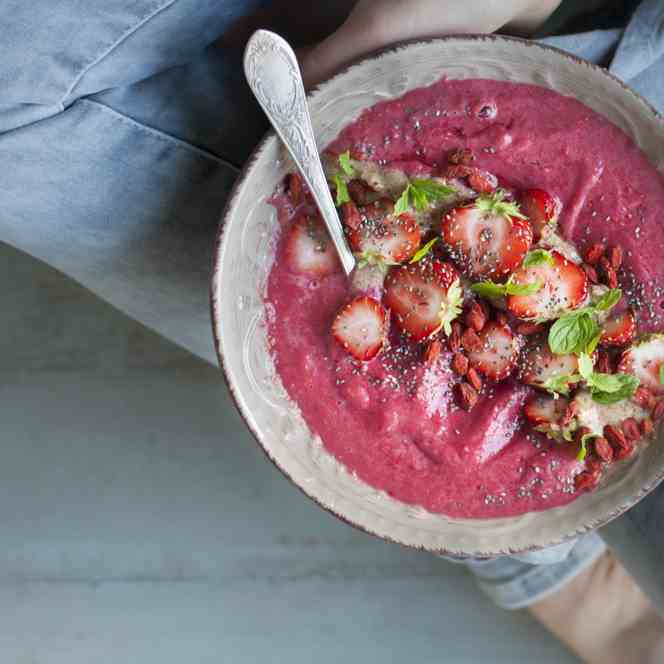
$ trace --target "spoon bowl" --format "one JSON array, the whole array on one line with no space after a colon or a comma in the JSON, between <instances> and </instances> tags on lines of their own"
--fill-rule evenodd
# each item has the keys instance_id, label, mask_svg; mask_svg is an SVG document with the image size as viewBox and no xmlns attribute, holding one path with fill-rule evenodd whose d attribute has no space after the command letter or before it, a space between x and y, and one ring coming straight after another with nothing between
<instances>
[{"instance_id":1,"label":"spoon bowl","mask_svg":"<svg viewBox=\"0 0 664 664\"><path fill-rule=\"evenodd\" d=\"M325 176L314 136L301 74L295 54L289 44L277 34L266 30L257 30L249 40L244 53L244 71L249 85L276 132L289 152L315 200L347 276L351 274L355 266L355 259L346 242L342 225L336 210Z\"/></svg>"}]
</instances>

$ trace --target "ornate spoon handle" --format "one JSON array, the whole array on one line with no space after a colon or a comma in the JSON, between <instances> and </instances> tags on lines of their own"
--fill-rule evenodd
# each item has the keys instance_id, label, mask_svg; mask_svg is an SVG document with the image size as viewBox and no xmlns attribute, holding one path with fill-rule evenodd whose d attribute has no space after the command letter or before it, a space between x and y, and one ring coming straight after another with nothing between
<instances>
[{"instance_id":1,"label":"ornate spoon handle","mask_svg":"<svg viewBox=\"0 0 664 664\"><path fill-rule=\"evenodd\" d=\"M284 39L270 31L257 30L249 40L244 53L244 70L248 83L275 130L289 151L312 194L335 246L345 272L349 276L355 266L355 259L346 242L342 227L324 173L316 145L308 109L301 75L294 52Z\"/></svg>"}]
</instances>

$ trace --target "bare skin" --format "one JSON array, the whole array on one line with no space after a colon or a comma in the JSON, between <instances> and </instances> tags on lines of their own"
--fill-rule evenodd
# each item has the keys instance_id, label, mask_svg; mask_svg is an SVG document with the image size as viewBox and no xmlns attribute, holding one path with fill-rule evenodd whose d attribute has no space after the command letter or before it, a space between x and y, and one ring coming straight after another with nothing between
<instances>
[{"instance_id":1,"label":"bare skin","mask_svg":"<svg viewBox=\"0 0 664 664\"><path fill-rule=\"evenodd\" d=\"M664 619L656 613L649 601L612 554L606 553L557 592L529 607L530 612L550 631L568 646L580 659L588 664L655 664L664 662Z\"/></svg>"},{"instance_id":2,"label":"bare skin","mask_svg":"<svg viewBox=\"0 0 664 664\"><path fill-rule=\"evenodd\" d=\"M305 83L309 86L329 76L345 64L369 52L400 41L451 34L470 33L489 33L500 30L526 35L532 33L560 5L560 0L359 0L348 17L336 31L307 52L302 61L302 66Z\"/></svg>"},{"instance_id":3,"label":"bare skin","mask_svg":"<svg viewBox=\"0 0 664 664\"><path fill-rule=\"evenodd\" d=\"M400 41L450 34L471 33L490 33L498 30L526 36L533 33L559 5L560 0L360 0L337 30L313 47L299 51L305 83L310 86L324 79L349 62L367 53ZM664 661L664 620L657 615L649 601L616 559L607 553L554 594L535 604L529 609L534 616L587 664L654 664Z\"/></svg>"}]
</instances>

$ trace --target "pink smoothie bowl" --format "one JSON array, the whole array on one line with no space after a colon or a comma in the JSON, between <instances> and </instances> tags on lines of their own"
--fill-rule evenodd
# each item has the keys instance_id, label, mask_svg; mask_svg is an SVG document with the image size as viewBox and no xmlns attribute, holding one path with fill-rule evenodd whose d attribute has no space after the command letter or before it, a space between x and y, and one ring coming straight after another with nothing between
<instances>
[{"instance_id":1,"label":"pink smoothie bowl","mask_svg":"<svg viewBox=\"0 0 664 664\"><path fill-rule=\"evenodd\" d=\"M282 473L323 508L352 525L381 538L434 553L486 557L536 550L554 545L601 526L633 506L664 478L664 448L661 431L633 457L611 468L596 489L563 506L512 517L477 519L450 518L394 499L360 480L327 451L319 437L309 430L299 410L281 385L268 346L264 292L275 249L276 211L267 201L293 167L277 137L271 131L254 151L237 182L227 204L218 234L210 292L214 337L219 360L235 403L261 448ZM605 70L559 50L523 40L494 36L454 36L397 46L365 58L319 86L309 97L309 105L319 149L329 144L345 126L377 102L396 98L411 90L429 85L445 76L450 79L490 79L539 85L580 101L622 129L660 172L664 173L664 122L644 99Z\"/></svg>"}]
</instances>

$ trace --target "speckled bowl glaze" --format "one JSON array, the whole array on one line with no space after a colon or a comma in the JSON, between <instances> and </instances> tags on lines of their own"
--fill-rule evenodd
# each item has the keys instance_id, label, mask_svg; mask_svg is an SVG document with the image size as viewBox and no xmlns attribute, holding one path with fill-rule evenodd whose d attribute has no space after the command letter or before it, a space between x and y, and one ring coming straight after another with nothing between
<instances>
[{"instance_id":1,"label":"speckled bowl glaze","mask_svg":"<svg viewBox=\"0 0 664 664\"><path fill-rule=\"evenodd\" d=\"M478 520L452 519L393 499L356 478L323 448L322 441L307 428L296 405L290 400L276 374L267 346L262 296L274 249L272 240L276 219L275 211L266 200L288 171L288 161L275 135L270 132L254 152L227 204L219 234L211 286L212 319L218 356L237 406L266 454L304 493L341 519L379 537L432 552L468 556L493 556L544 548L598 527L624 512L655 487L664 476L664 444L646 444L636 457L617 465L601 486L564 507L507 518ZM394 47L360 61L319 86L308 98L319 148L325 146L364 109L380 101L397 97L412 89L431 84L444 75L452 79L483 78L536 84L574 97L622 128L664 173L664 122L644 99L602 69L559 50L516 39L493 36L455 36Z\"/></svg>"}]
</instances>

